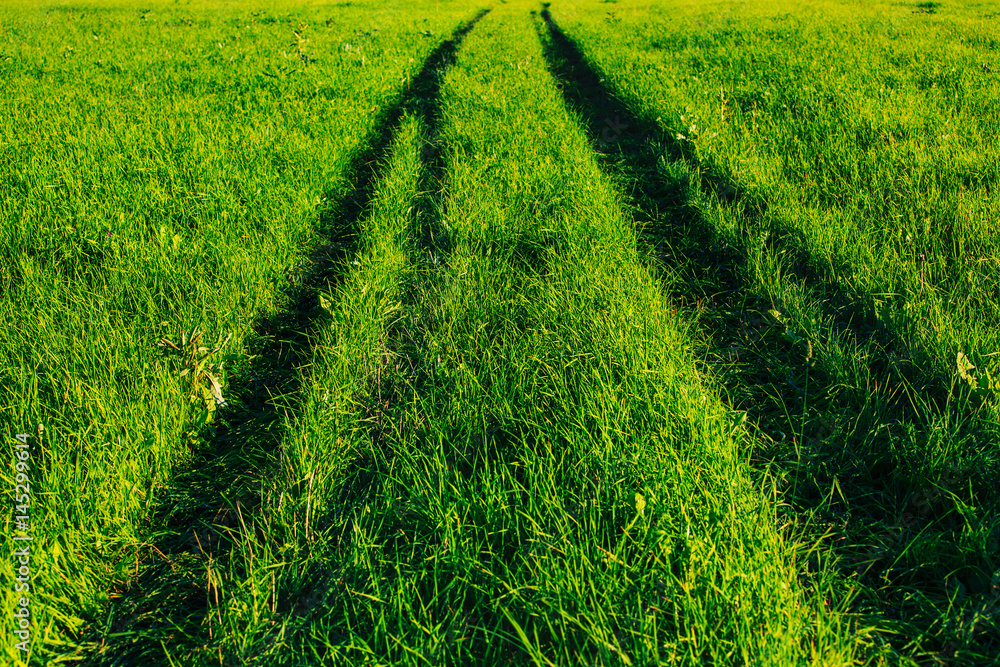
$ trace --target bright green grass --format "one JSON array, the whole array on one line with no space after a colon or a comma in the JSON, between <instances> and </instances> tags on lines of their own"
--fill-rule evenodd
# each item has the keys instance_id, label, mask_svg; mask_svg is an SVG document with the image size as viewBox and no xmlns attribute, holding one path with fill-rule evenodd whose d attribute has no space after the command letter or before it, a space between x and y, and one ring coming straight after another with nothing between
<instances>
[{"instance_id":1,"label":"bright green grass","mask_svg":"<svg viewBox=\"0 0 1000 667\"><path fill-rule=\"evenodd\" d=\"M11 326L0 335L3 435L32 434L32 664L494 664L543 665L984 663L997 655L997 420L991 367L996 340L996 126L995 45L984 8L935 5L930 15L911 6L573 3L500 2L488 13L435 1L390 8L359 2L257 7L246 4L5 8L0 12L2 308ZM12 627L13 561L9 539L0 550L6 624ZM4 657L19 658L5 634Z\"/></svg>"},{"instance_id":2,"label":"bright green grass","mask_svg":"<svg viewBox=\"0 0 1000 667\"><path fill-rule=\"evenodd\" d=\"M760 664L838 663L849 662L858 629L836 609L848 591L832 587L821 558L808 563L804 547L779 530L770 494L750 480L740 449L741 423L701 384L690 353L688 333L636 249L637 236L612 184L602 175L547 72L528 8L522 5L496 7L467 37L431 106L404 123L364 224L357 264L328 302L332 318L319 337L301 408L284 434L282 466L273 472L260 515L230 530L233 546L221 562L209 561L208 620L214 630L200 656L246 664L266 654L269 664L530 664Z\"/></svg>"},{"instance_id":3,"label":"bright green grass","mask_svg":"<svg viewBox=\"0 0 1000 667\"><path fill-rule=\"evenodd\" d=\"M201 429L216 407L206 371L219 378L227 395L225 358L236 362L255 323L279 307L283 286L294 278L318 237L351 242L335 208L352 186L349 166L368 146L385 111L431 51L469 12L437 1L399 11L370 4L203 8L199 5L148 3L140 8L111 4L5 6L0 12L2 99L0 103L0 286L5 327L0 336L3 438L12 445L15 433L31 433L33 454L31 524L35 658L62 652L106 600L111 584L134 569L138 546L157 525L149 525L163 483L199 444ZM4 628L13 627L12 542L5 541L0 559ZM232 335L227 345L198 369L186 356L198 331L206 353ZM1 654L14 659L13 635L3 632ZM12 470L3 468L4 499L14 492ZM163 337L184 348L185 356L159 344ZM8 512L4 534L14 532Z\"/></svg>"},{"instance_id":4,"label":"bright green grass","mask_svg":"<svg viewBox=\"0 0 1000 667\"><path fill-rule=\"evenodd\" d=\"M996 15L985 4L942 3L930 14L917 4L859 4L834 2L696 4L625 2L599 5L554 3L551 14L648 136L629 138L661 157L643 176L659 183L641 203L678 299L696 311L710 340L705 349L735 408L747 409L760 430L761 456L773 460L786 497L799 513L830 533L843 572L861 585L858 605L893 643L886 660L941 660L978 664L1000 651L997 598L1000 512L994 483L1000 470L1000 419L997 408L1000 297L996 191L999 167ZM699 228L702 240L691 244L675 230ZM665 229L671 243L655 239Z\"/></svg>"}]
</instances>

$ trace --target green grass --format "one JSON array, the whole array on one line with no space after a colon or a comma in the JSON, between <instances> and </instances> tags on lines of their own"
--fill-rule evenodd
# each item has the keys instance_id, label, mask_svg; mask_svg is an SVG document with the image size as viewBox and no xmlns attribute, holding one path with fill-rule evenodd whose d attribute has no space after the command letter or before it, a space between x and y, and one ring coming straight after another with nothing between
<instances>
[{"instance_id":1,"label":"green grass","mask_svg":"<svg viewBox=\"0 0 1000 667\"><path fill-rule=\"evenodd\" d=\"M804 587L805 547L780 534L768 497L749 478L738 451L739 423L701 386L686 344L686 332L636 250L636 236L612 186L594 164L585 135L575 126L546 71L530 17L522 8L496 8L470 33L412 134L401 132L382 188L375 194L358 264L331 302L335 325L319 341L304 405L283 441L288 462L276 474L263 513L268 523L240 530L223 570L217 613L221 654L241 664L253 659L246 646L275 647L272 662L292 665L321 659L338 664L493 664L506 658L527 664L637 664L748 660L780 664L850 654L854 628L831 605L842 604L821 563L810 569L815 581ZM411 210L398 194L417 185Z\"/></svg>"},{"instance_id":2,"label":"green grass","mask_svg":"<svg viewBox=\"0 0 1000 667\"><path fill-rule=\"evenodd\" d=\"M650 246L663 258L676 298L698 315L707 363L717 373L733 408L745 409L759 430L759 458L770 460L797 518L828 530L841 570L860 584L857 607L892 640L885 660L980 662L996 655L998 508L994 484L1000 464L996 394L998 316L996 211L998 97L992 67L997 51L981 7L970 3L938 7L933 19L907 5L857 6L831 2L799 4L793 15L783 6L615 4L609 12L570 4L551 8L561 32L636 129L625 139L625 177L647 181L636 197Z\"/></svg>"},{"instance_id":3,"label":"green grass","mask_svg":"<svg viewBox=\"0 0 1000 667\"><path fill-rule=\"evenodd\" d=\"M4 156L0 240L4 318L17 323L1 333L4 437L29 431L33 436L32 508L35 651L48 656L72 649L85 624L100 616L111 583L130 576L141 544L162 527L150 521L173 470L206 445L216 404L207 372L225 384L228 369L241 362L255 327L282 309L285 287L309 266L332 263L351 245L352 230L342 228L340 204L352 187L353 170L374 137L380 121L429 52L469 13L464 9L439 11L437 3L405 13L361 5L296 7L282 13L236 6L218 11L174 5L149 5L140 10L107 4L39 9L8 7L3 10L4 95L1 128ZM206 353L231 334L228 344L196 369L187 354L172 350L199 334ZM3 581L13 574L10 541L3 547ZM12 634L4 633L4 655L14 658ZM326 246L309 256L317 238L327 239ZM4 600L14 600L13 586L4 586ZM13 478L4 474L4 488L13 491Z\"/></svg>"},{"instance_id":4,"label":"green grass","mask_svg":"<svg viewBox=\"0 0 1000 667\"><path fill-rule=\"evenodd\" d=\"M997 658L997 384L996 123L996 44L985 4L854 5L830 1L781 5L584 2L463 5L433 1L391 8L364 2L271 6L101 3L1 10L0 285L9 326L0 336L4 437L31 433L33 664L653 665L658 664L982 664ZM6 623L14 627L13 541L0 547ZM13 635L3 635L5 657L20 660Z\"/></svg>"}]
</instances>

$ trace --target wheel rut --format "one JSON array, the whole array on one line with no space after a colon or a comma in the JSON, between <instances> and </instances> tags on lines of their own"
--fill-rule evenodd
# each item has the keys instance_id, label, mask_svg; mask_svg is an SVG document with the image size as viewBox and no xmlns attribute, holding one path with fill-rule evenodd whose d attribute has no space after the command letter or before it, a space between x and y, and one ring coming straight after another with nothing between
<instances>
[{"instance_id":1,"label":"wheel rut","mask_svg":"<svg viewBox=\"0 0 1000 667\"><path fill-rule=\"evenodd\" d=\"M331 202L319 215L319 242L286 276L279 309L261 318L252 326L255 333L227 386L228 403L217 411L214 422L197 433L193 460L168 483L164 501L151 518L151 525L163 527L153 533L137 558L134 577L116 584L103 618L95 619L79 639L89 665L164 664L183 657L225 661L221 647L214 656L212 623L207 619L219 601L219 579L244 531L259 530L251 517L261 508L266 472L278 464L286 419L298 409L320 328L328 323L329 314L320 301L322 293L335 292L345 279L358 252L364 225L403 119L410 114L421 120L434 138L440 131L440 79L453 62L464 38L487 13L485 9L457 29L433 51L394 102L382 111L376 124L345 172L351 187L346 193L329 192L323 200ZM447 234L426 214L416 235L425 252L440 252L448 248ZM420 188L435 194L443 177L443 163L435 149L425 154ZM435 206L426 195L417 205L427 210Z\"/></svg>"}]
</instances>

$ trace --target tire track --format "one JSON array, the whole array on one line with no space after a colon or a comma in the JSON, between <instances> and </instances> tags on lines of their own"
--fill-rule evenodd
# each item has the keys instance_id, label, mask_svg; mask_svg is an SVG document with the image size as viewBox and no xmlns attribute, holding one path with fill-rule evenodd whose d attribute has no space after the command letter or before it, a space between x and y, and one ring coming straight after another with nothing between
<instances>
[{"instance_id":1,"label":"tire track","mask_svg":"<svg viewBox=\"0 0 1000 667\"><path fill-rule=\"evenodd\" d=\"M633 208L643 243L663 266L664 287L678 303L695 312L706 332L708 351L732 408L746 411L758 430L757 464L776 461L786 481L786 497L820 525L832 531L845 573L877 587L886 619L909 622L899 609L914 589L931 593L940 583L935 566L904 567L895 565L926 530L948 541L960 541L963 523L943 495L919 489L921 473L900 468L893 452L901 438L909 438L916 451L933 437L939 415L946 413L952 378L923 374L919 346L890 331L853 295L820 276L798 231L764 227L767 202L749 200L736 184L717 174L692 172L687 146L665 134L647 112L622 101L576 44L555 22L545 3L535 22L549 66L569 107L577 111L591 139L601 167L624 188ZM777 259L782 252L787 257L783 293L797 297L798 321L813 320L810 330L794 330L794 321L780 314L753 269L755 257ZM699 211L700 198L717 198L722 206L748 219L758 238L724 238ZM976 589L996 564L984 551L977 562L954 563L970 589ZM951 436L964 442L989 441L989 435L975 419L960 418ZM905 526L902 537L886 550L882 538L893 518L902 516ZM971 473L972 483L986 489L990 472Z\"/></svg>"},{"instance_id":2,"label":"tire track","mask_svg":"<svg viewBox=\"0 0 1000 667\"><path fill-rule=\"evenodd\" d=\"M88 633L82 634L77 646L89 652L87 665L161 664L170 660L165 650L174 655L218 640L204 620L218 601L219 584L205 581L205 558L217 568L226 563L241 530L257 530L250 518L261 509L265 470L276 465L288 412L297 410L320 329L330 318L320 303L320 292L336 291L349 273L351 260L357 256L365 222L403 119L409 114L418 116L436 133L439 122L438 98L441 77L453 61L463 39L489 10L484 10L461 26L432 52L397 100L383 111L364 146L351 161L346 180L355 186L343 196L327 195L334 203L321 213L319 227L323 239L287 277L282 306L275 314L261 318L253 327L256 335L247 350L247 359L230 380L228 407L220 410L214 423L199 434L204 443L191 463L173 477L165 500L150 522L157 527L136 567L134 577L118 586L104 619L94 619ZM447 236L431 224L422 229L423 247L447 247ZM424 187L441 180L444 163L428 158Z\"/></svg>"}]
</instances>

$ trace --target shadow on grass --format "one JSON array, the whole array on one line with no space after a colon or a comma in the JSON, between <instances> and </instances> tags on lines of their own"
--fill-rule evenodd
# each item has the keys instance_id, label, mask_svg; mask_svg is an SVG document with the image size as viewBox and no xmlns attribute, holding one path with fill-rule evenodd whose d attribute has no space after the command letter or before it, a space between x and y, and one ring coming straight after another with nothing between
<instances>
[{"instance_id":1,"label":"shadow on grass","mask_svg":"<svg viewBox=\"0 0 1000 667\"><path fill-rule=\"evenodd\" d=\"M392 105L382 112L363 149L353 159L346 179L355 186L331 206L319 218L320 243L286 278L282 308L257 322L246 346L246 358L230 377L227 406L217 411L214 422L199 433L193 459L170 480L163 502L150 521L156 533L142 553L135 578L118 586L104 618L95 620L78 644L89 648L88 665L166 664L173 659L181 664L213 658L203 654L214 638L207 616L219 588L206 578L206 562L223 569L234 541L229 533L239 530L260 508L266 470L274 466L280 455L286 412L297 409L304 377L301 369L309 364L318 333L327 315L318 302L318 293L334 291L347 275L350 261L358 251L362 225L404 114L419 115L435 134L438 126L440 78L453 61L463 38L487 12L483 11L459 28L430 54L417 75ZM423 228L423 247L441 249L448 247L448 238L437 226ZM430 165L423 185L442 178L443 166L436 154L423 156Z\"/></svg>"},{"instance_id":2,"label":"shadow on grass","mask_svg":"<svg viewBox=\"0 0 1000 667\"><path fill-rule=\"evenodd\" d=\"M903 635L922 636L922 646L890 638L903 653L972 662L998 648L1000 633L987 630L974 639L969 629L958 629L969 613L1000 614L992 572L1000 563L986 544L969 544L966 530L979 519L961 506L988 497L995 457L977 455L991 435L972 415L973 408L955 408L951 378L931 377L920 369L912 344L886 328L859 299L823 277L796 230L763 227L767 201L755 201L725 175L700 171L686 141L668 135L650 114L623 101L554 20L546 3L535 17L547 64L569 108L576 113L591 139L600 166L630 198L642 245L663 264L666 290L674 300L695 313L709 339L706 352L732 408L746 410L758 433L754 460L762 470L772 463L795 513L805 512L810 521L832 531L844 573L866 585L856 608L874 615L876 625L903 628ZM847 367L814 356L811 341L784 322L764 288L755 283L751 238L727 238L700 214L704 200L715 201L758 231L770 253L784 253L786 271L799 280L810 310L824 322L825 343L845 346ZM923 453L942 439L953 439L966 454L960 471L951 477L921 463ZM995 507L984 520L995 520Z\"/></svg>"},{"instance_id":3,"label":"shadow on grass","mask_svg":"<svg viewBox=\"0 0 1000 667\"><path fill-rule=\"evenodd\" d=\"M292 653L308 653L320 661L332 660L339 665L357 650L357 662L365 661L357 645L381 634L386 623L399 632L391 634L399 646L369 648L385 651L390 664L408 657L403 646L416 626L406 614L394 618L375 597L367 594L376 578L391 583L398 575L391 565L411 567L419 583L410 592L412 599L434 610L450 622L471 628L461 641L426 649L425 660L449 662L456 645L462 656L486 655L506 622L486 612L490 594L497 597L508 592L483 572L438 562L429 544L436 539L436 522L414 507L413 499L388 497L385 490L407 465L425 464L438 455L441 468L429 468L428 475L450 470L468 481L483 469L504 459L510 441L523 436L495 421L483 424L481 431L471 433L458 429L445 437L429 424L449 421L432 410L416 423L411 409L440 387L441 379L427 348L426 339L438 325L436 303L442 270L455 246L445 221L447 163L442 149L441 77L454 60L454 48L442 59L435 76L414 88L414 103L406 107L426 133L409 231L413 244L409 277L400 298L402 314L387 333L387 344L398 367L387 369L367 392L365 423L372 447L353 461L345 472L337 493L315 524L327 528L328 555L309 564L293 591L289 591L278 611L293 614L313 628L327 628L320 641L301 633L292 640ZM373 549L359 529L363 515L377 516L374 556L379 568L377 575L351 552ZM512 556L518 542L494 536L489 549ZM526 243L513 247L513 265L530 251ZM466 27L466 31L487 13L483 11ZM481 592L479 597L465 594L469 588ZM297 605L294 600L309 600L307 605ZM513 630L499 636L513 637Z\"/></svg>"}]
</instances>

